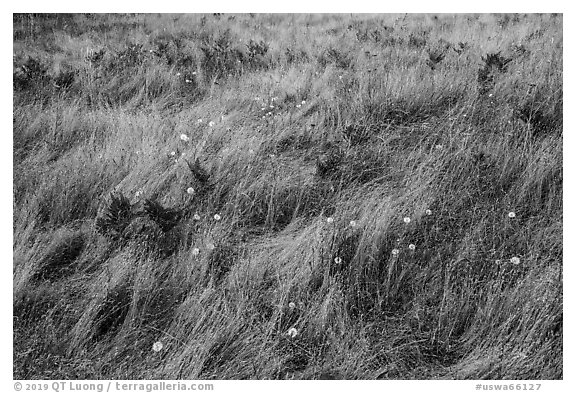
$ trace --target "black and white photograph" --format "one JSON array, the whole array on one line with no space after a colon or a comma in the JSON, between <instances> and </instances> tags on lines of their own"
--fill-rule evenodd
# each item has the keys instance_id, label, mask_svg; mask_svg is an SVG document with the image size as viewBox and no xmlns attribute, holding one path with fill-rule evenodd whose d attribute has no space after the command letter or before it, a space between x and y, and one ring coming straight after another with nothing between
<instances>
[{"instance_id":1,"label":"black and white photograph","mask_svg":"<svg viewBox=\"0 0 576 393\"><path fill-rule=\"evenodd\" d=\"M321 13L13 13L12 80L12 377L14 381L60 380L87 392L89 386L71 382L113 380L195 382L198 390L212 390L218 380L417 380L516 381L529 391L540 381L563 380L563 13L331 13Z\"/></svg>"}]
</instances>

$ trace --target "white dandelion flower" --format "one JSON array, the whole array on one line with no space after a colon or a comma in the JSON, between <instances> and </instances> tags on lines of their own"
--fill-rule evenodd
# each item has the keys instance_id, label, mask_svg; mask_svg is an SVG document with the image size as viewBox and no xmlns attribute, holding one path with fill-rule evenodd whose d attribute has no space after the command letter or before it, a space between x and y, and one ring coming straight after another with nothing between
<instances>
[{"instance_id":1,"label":"white dandelion flower","mask_svg":"<svg viewBox=\"0 0 576 393\"><path fill-rule=\"evenodd\" d=\"M195 71L191 73L193 74L191 75L195 75L198 73Z\"/></svg>"},{"instance_id":2,"label":"white dandelion flower","mask_svg":"<svg viewBox=\"0 0 576 393\"><path fill-rule=\"evenodd\" d=\"M432 215L432 211L429 209L428 208L425 212L427 216L428 214L428 216Z\"/></svg>"},{"instance_id":3,"label":"white dandelion flower","mask_svg":"<svg viewBox=\"0 0 576 393\"><path fill-rule=\"evenodd\" d=\"M520 264L520 260L519 257L512 257L510 260L511 263L515 265L516 265Z\"/></svg>"},{"instance_id":4,"label":"white dandelion flower","mask_svg":"<svg viewBox=\"0 0 576 393\"><path fill-rule=\"evenodd\" d=\"M404 220L403 218L404 223L409 224L411 221L410 217L404 217Z\"/></svg>"},{"instance_id":5,"label":"white dandelion flower","mask_svg":"<svg viewBox=\"0 0 576 393\"><path fill-rule=\"evenodd\" d=\"M411 244L408 246L411 251L414 251L416 247L414 244Z\"/></svg>"},{"instance_id":6,"label":"white dandelion flower","mask_svg":"<svg viewBox=\"0 0 576 393\"><path fill-rule=\"evenodd\" d=\"M203 121L200 117L197 121L197 123L202 123Z\"/></svg>"},{"instance_id":7,"label":"white dandelion flower","mask_svg":"<svg viewBox=\"0 0 576 393\"><path fill-rule=\"evenodd\" d=\"M216 124L212 121L211 121L208 123L209 127L212 127Z\"/></svg>"},{"instance_id":8,"label":"white dandelion flower","mask_svg":"<svg viewBox=\"0 0 576 393\"><path fill-rule=\"evenodd\" d=\"M193 218L195 221L199 221L201 219L200 214L199 216L196 212L196 214L194 214Z\"/></svg>"},{"instance_id":9,"label":"white dandelion flower","mask_svg":"<svg viewBox=\"0 0 576 393\"><path fill-rule=\"evenodd\" d=\"M351 221L349 222L351 223L349 223L352 228L353 228L357 226L357 222L353 220Z\"/></svg>"},{"instance_id":10,"label":"white dandelion flower","mask_svg":"<svg viewBox=\"0 0 576 393\"><path fill-rule=\"evenodd\" d=\"M200 249L196 247L194 248L193 248L191 253L193 253L191 254L195 256L199 255L200 251Z\"/></svg>"},{"instance_id":11,"label":"white dandelion flower","mask_svg":"<svg viewBox=\"0 0 576 393\"><path fill-rule=\"evenodd\" d=\"M443 149L443 145L439 144L438 144L434 147L438 150L439 150Z\"/></svg>"},{"instance_id":12,"label":"white dandelion flower","mask_svg":"<svg viewBox=\"0 0 576 393\"><path fill-rule=\"evenodd\" d=\"M342 262L342 261L341 257L336 257L334 260L335 264L341 264Z\"/></svg>"},{"instance_id":13,"label":"white dandelion flower","mask_svg":"<svg viewBox=\"0 0 576 393\"><path fill-rule=\"evenodd\" d=\"M298 334L298 332L296 328L290 328L287 333L287 335L293 338L297 336Z\"/></svg>"},{"instance_id":14,"label":"white dandelion flower","mask_svg":"<svg viewBox=\"0 0 576 393\"><path fill-rule=\"evenodd\" d=\"M515 212L509 212L508 215L509 218L515 218L516 216Z\"/></svg>"},{"instance_id":15,"label":"white dandelion flower","mask_svg":"<svg viewBox=\"0 0 576 393\"><path fill-rule=\"evenodd\" d=\"M215 220L217 221L221 220L221 216L219 214L215 214L214 217Z\"/></svg>"},{"instance_id":16,"label":"white dandelion flower","mask_svg":"<svg viewBox=\"0 0 576 393\"><path fill-rule=\"evenodd\" d=\"M193 187L189 187L186 192L190 195L194 195L195 191Z\"/></svg>"},{"instance_id":17,"label":"white dandelion flower","mask_svg":"<svg viewBox=\"0 0 576 393\"><path fill-rule=\"evenodd\" d=\"M297 107L295 108L299 108L302 106L299 104L295 106Z\"/></svg>"},{"instance_id":18,"label":"white dandelion flower","mask_svg":"<svg viewBox=\"0 0 576 393\"><path fill-rule=\"evenodd\" d=\"M213 250L215 249L215 245L214 244L210 242L210 244L209 242L206 246L208 250Z\"/></svg>"},{"instance_id":19,"label":"white dandelion flower","mask_svg":"<svg viewBox=\"0 0 576 393\"><path fill-rule=\"evenodd\" d=\"M400 251L398 250L400 249L393 249L392 252L393 255L396 256L398 255Z\"/></svg>"},{"instance_id":20,"label":"white dandelion flower","mask_svg":"<svg viewBox=\"0 0 576 393\"><path fill-rule=\"evenodd\" d=\"M175 154L175 151L173 151L169 154L172 156L175 156L176 152Z\"/></svg>"},{"instance_id":21,"label":"white dandelion flower","mask_svg":"<svg viewBox=\"0 0 576 393\"><path fill-rule=\"evenodd\" d=\"M290 302L288 305L290 309L294 309L296 306L294 302Z\"/></svg>"},{"instance_id":22,"label":"white dandelion flower","mask_svg":"<svg viewBox=\"0 0 576 393\"><path fill-rule=\"evenodd\" d=\"M159 341L153 344L152 348L154 352L158 352L162 350L163 348L163 343Z\"/></svg>"},{"instance_id":23,"label":"white dandelion flower","mask_svg":"<svg viewBox=\"0 0 576 393\"><path fill-rule=\"evenodd\" d=\"M185 142L188 142L189 141L189 137L185 134L181 134L180 139Z\"/></svg>"},{"instance_id":24,"label":"white dandelion flower","mask_svg":"<svg viewBox=\"0 0 576 393\"><path fill-rule=\"evenodd\" d=\"M191 83L191 80L187 79L184 81L187 83Z\"/></svg>"},{"instance_id":25,"label":"white dandelion flower","mask_svg":"<svg viewBox=\"0 0 576 393\"><path fill-rule=\"evenodd\" d=\"M329 217L325 220L329 223L333 223L334 219L331 217Z\"/></svg>"},{"instance_id":26,"label":"white dandelion flower","mask_svg":"<svg viewBox=\"0 0 576 393\"><path fill-rule=\"evenodd\" d=\"M300 103L303 105L307 102L304 100Z\"/></svg>"}]
</instances>

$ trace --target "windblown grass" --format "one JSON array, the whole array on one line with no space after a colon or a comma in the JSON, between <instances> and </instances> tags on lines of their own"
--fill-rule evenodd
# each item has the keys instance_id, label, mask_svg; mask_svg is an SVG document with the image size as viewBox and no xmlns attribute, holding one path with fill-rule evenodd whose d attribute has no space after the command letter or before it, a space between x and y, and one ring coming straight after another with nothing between
<instances>
[{"instance_id":1,"label":"windblown grass","mask_svg":"<svg viewBox=\"0 0 576 393\"><path fill-rule=\"evenodd\" d=\"M429 379L433 378L562 379L563 296L562 291L562 58L562 15L66 15L35 15L14 16L14 377L18 379L50 378L323 379ZM156 341L164 344L160 351L151 350Z\"/></svg>"}]
</instances>

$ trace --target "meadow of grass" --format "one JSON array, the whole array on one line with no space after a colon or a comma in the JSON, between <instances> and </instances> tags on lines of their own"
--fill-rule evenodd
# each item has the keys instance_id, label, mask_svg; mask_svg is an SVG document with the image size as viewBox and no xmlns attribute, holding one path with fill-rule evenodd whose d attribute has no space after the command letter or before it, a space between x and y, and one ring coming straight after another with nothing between
<instances>
[{"instance_id":1,"label":"meadow of grass","mask_svg":"<svg viewBox=\"0 0 576 393\"><path fill-rule=\"evenodd\" d=\"M562 202L563 178L562 155L563 52L562 15L220 15L14 15L13 184L13 273L14 379L563 379Z\"/></svg>"}]
</instances>

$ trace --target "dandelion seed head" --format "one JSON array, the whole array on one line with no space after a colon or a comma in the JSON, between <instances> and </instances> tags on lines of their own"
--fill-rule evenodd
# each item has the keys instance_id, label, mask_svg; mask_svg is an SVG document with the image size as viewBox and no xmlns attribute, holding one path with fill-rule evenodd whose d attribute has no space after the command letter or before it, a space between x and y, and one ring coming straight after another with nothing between
<instances>
[{"instance_id":1,"label":"dandelion seed head","mask_svg":"<svg viewBox=\"0 0 576 393\"><path fill-rule=\"evenodd\" d=\"M521 264L520 263L520 258L515 256L510 259L510 262L515 265Z\"/></svg>"},{"instance_id":2,"label":"dandelion seed head","mask_svg":"<svg viewBox=\"0 0 576 393\"><path fill-rule=\"evenodd\" d=\"M217 221L221 220L221 216L219 214L215 214L214 217L215 220Z\"/></svg>"},{"instance_id":3,"label":"dandelion seed head","mask_svg":"<svg viewBox=\"0 0 576 393\"><path fill-rule=\"evenodd\" d=\"M296 306L294 302L290 302L288 305L290 309L294 309Z\"/></svg>"},{"instance_id":4,"label":"dandelion seed head","mask_svg":"<svg viewBox=\"0 0 576 393\"><path fill-rule=\"evenodd\" d=\"M411 251L414 251L416 247L414 244L411 244L408 246Z\"/></svg>"},{"instance_id":5,"label":"dandelion seed head","mask_svg":"<svg viewBox=\"0 0 576 393\"><path fill-rule=\"evenodd\" d=\"M331 217L329 217L325 220L329 223L333 223L334 219Z\"/></svg>"},{"instance_id":6,"label":"dandelion seed head","mask_svg":"<svg viewBox=\"0 0 576 393\"><path fill-rule=\"evenodd\" d=\"M400 249L393 249L392 252L393 255L396 256L398 255L400 251L398 250Z\"/></svg>"},{"instance_id":7,"label":"dandelion seed head","mask_svg":"<svg viewBox=\"0 0 576 393\"><path fill-rule=\"evenodd\" d=\"M287 335L293 338L297 336L298 334L298 332L296 328L290 328L287 333Z\"/></svg>"},{"instance_id":8,"label":"dandelion seed head","mask_svg":"<svg viewBox=\"0 0 576 393\"><path fill-rule=\"evenodd\" d=\"M304 100L300 103L303 105L307 102Z\"/></svg>"},{"instance_id":9,"label":"dandelion seed head","mask_svg":"<svg viewBox=\"0 0 576 393\"><path fill-rule=\"evenodd\" d=\"M177 75L175 76L179 76L182 74L179 72L175 74Z\"/></svg>"},{"instance_id":10,"label":"dandelion seed head","mask_svg":"<svg viewBox=\"0 0 576 393\"><path fill-rule=\"evenodd\" d=\"M200 251L200 249L196 247L192 249L192 255L196 256L199 255Z\"/></svg>"},{"instance_id":11,"label":"dandelion seed head","mask_svg":"<svg viewBox=\"0 0 576 393\"><path fill-rule=\"evenodd\" d=\"M404 217L403 221L407 224L411 222L411 221L410 217Z\"/></svg>"},{"instance_id":12,"label":"dandelion seed head","mask_svg":"<svg viewBox=\"0 0 576 393\"><path fill-rule=\"evenodd\" d=\"M434 147L438 150L439 150L443 149L443 145L439 144L438 144Z\"/></svg>"},{"instance_id":13,"label":"dandelion seed head","mask_svg":"<svg viewBox=\"0 0 576 393\"><path fill-rule=\"evenodd\" d=\"M335 264L341 264L342 262L342 261L341 257L336 257L334 260Z\"/></svg>"},{"instance_id":14,"label":"dandelion seed head","mask_svg":"<svg viewBox=\"0 0 576 393\"><path fill-rule=\"evenodd\" d=\"M215 245L214 244L210 242L210 244L209 242L206 246L208 250L213 250L215 249Z\"/></svg>"},{"instance_id":15,"label":"dandelion seed head","mask_svg":"<svg viewBox=\"0 0 576 393\"><path fill-rule=\"evenodd\" d=\"M187 83L191 83L191 80L187 79L184 81Z\"/></svg>"},{"instance_id":16,"label":"dandelion seed head","mask_svg":"<svg viewBox=\"0 0 576 393\"><path fill-rule=\"evenodd\" d=\"M198 123L202 123L203 121L200 117L197 121Z\"/></svg>"},{"instance_id":17,"label":"dandelion seed head","mask_svg":"<svg viewBox=\"0 0 576 393\"><path fill-rule=\"evenodd\" d=\"M193 74L191 75L195 75L198 73L195 71L191 73Z\"/></svg>"},{"instance_id":18,"label":"dandelion seed head","mask_svg":"<svg viewBox=\"0 0 576 393\"><path fill-rule=\"evenodd\" d=\"M353 221L350 221L350 226L353 228L357 226L357 222L355 220L351 220Z\"/></svg>"},{"instance_id":19,"label":"dandelion seed head","mask_svg":"<svg viewBox=\"0 0 576 393\"><path fill-rule=\"evenodd\" d=\"M208 123L209 127L212 127L216 124L212 121L211 121Z\"/></svg>"},{"instance_id":20,"label":"dandelion seed head","mask_svg":"<svg viewBox=\"0 0 576 393\"><path fill-rule=\"evenodd\" d=\"M297 107L295 108L299 108L302 106L299 104L295 106Z\"/></svg>"},{"instance_id":21,"label":"dandelion seed head","mask_svg":"<svg viewBox=\"0 0 576 393\"><path fill-rule=\"evenodd\" d=\"M197 221L201 219L200 214L199 216L196 212L196 214L194 214L193 219Z\"/></svg>"},{"instance_id":22,"label":"dandelion seed head","mask_svg":"<svg viewBox=\"0 0 576 393\"><path fill-rule=\"evenodd\" d=\"M509 212L508 215L509 218L515 218L516 216L515 212Z\"/></svg>"},{"instance_id":23,"label":"dandelion seed head","mask_svg":"<svg viewBox=\"0 0 576 393\"><path fill-rule=\"evenodd\" d=\"M153 344L152 348L154 352L158 352L162 350L163 348L163 343L159 341L158 341Z\"/></svg>"},{"instance_id":24,"label":"dandelion seed head","mask_svg":"<svg viewBox=\"0 0 576 393\"><path fill-rule=\"evenodd\" d=\"M180 139L185 142L188 142L189 141L189 137L185 134L181 134Z\"/></svg>"},{"instance_id":25,"label":"dandelion seed head","mask_svg":"<svg viewBox=\"0 0 576 393\"><path fill-rule=\"evenodd\" d=\"M429 209L428 208L425 212L427 216L428 214L428 216L432 215L432 211Z\"/></svg>"},{"instance_id":26,"label":"dandelion seed head","mask_svg":"<svg viewBox=\"0 0 576 393\"><path fill-rule=\"evenodd\" d=\"M176 152L175 154L175 151L173 151L169 154L172 156L175 156Z\"/></svg>"},{"instance_id":27,"label":"dandelion seed head","mask_svg":"<svg viewBox=\"0 0 576 393\"><path fill-rule=\"evenodd\" d=\"M195 191L193 187L189 187L186 192L190 195L194 195Z\"/></svg>"}]
</instances>

